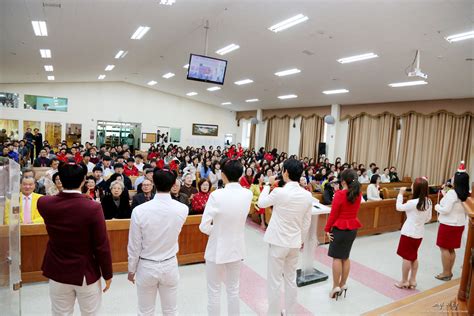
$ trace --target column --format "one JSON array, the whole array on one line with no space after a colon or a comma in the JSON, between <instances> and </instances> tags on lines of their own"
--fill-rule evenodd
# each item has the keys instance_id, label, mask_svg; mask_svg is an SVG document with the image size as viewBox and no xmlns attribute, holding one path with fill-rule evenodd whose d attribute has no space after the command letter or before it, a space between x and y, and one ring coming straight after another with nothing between
<instances>
[{"instance_id":1,"label":"column","mask_svg":"<svg viewBox=\"0 0 474 316\"><path fill-rule=\"evenodd\" d=\"M335 120L335 123L331 125L327 124L327 137L326 142L327 148L326 146L327 152L326 156L331 160L329 161L334 161L336 157L336 139L340 116L340 105L338 104L332 104L331 107L331 116L333 116Z\"/></svg>"}]
</instances>

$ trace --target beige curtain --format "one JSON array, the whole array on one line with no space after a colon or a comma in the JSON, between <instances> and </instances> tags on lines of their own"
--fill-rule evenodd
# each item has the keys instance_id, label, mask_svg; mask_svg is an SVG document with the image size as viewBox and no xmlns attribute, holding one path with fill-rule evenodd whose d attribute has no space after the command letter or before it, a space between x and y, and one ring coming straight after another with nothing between
<instances>
[{"instance_id":1,"label":"beige curtain","mask_svg":"<svg viewBox=\"0 0 474 316\"><path fill-rule=\"evenodd\" d=\"M251 124L250 134L249 141L249 147L250 149L255 148L255 142L256 128L256 124Z\"/></svg>"},{"instance_id":2,"label":"beige curtain","mask_svg":"<svg viewBox=\"0 0 474 316\"><path fill-rule=\"evenodd\" d=\"M439 184L443 183L454 174L461 160L469 163L474 140L472 138L474 126L474 119L472 115L464 115L460 116L450 113L442 112L431 115L424 115L412 113L402 117L402 127L400 143L400 147L398 153L398 163L399 175L404 176L409 176L413 179L420 176L427 176L430 184Z\"/></svg>"},{"instance_id":3,"label":"beige curtain","mask_svg":"<svg viewBox=\"0 0 474 316\"><path fill-rule=\"evenodd\" d=\"M266 137L265 146L267 150L271 150L274 148L278 149L278 152L288 152L289 138L289 133L290 117L279 118L275 117L268 120L267 122Z\"/></svg>"},{"instance_id":4,"label":"beige curtain","mask_svg":"<svg viewBox=\"0 0 474 316\"><path fill-rule=\"evenodd\" d=\"M366 114L349 119L349 128L347 145L346 149L347 157L346 161L350 163L354 162L365 164L367 168L369 164L373 162L382 169L393 164L396 158L397 136L397 118L391 114L385 114L375 117Z\"/></svg>"},{"instance_id":5,"label":"beige curtain","mask_svg":"<svg viewBox=\"0 0 474 316\"><path fill-rule=\"evenodd\" d=\"M318 148L319 142L323 141L324 131L324 119L319 116L314 116L306 118L302 118L300 130L300 138L299 155L300 157L317 158L318 152Z\"/></svg>"}]
</instances>

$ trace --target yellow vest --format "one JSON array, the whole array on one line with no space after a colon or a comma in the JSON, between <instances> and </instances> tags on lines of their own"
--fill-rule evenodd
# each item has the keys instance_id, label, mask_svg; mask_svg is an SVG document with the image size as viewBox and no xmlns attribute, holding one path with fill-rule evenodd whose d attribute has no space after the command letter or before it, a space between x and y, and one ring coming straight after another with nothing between
<instances>
[{"instance_id":1,"label":"yellow vest","mask_svg":"<svg viewBox=\"0 0 474 316\"><path fill-rule=\"evenodd\" d=\"M32 193L31 196L32 197L31 202L31 217L32 223L44 223L43 219L39 213L37 207L37 202L39 198L43 196L43 195L35 193ZM10 200L6 200L5 207L4 220L4 224L7 225L9 224L10 206ZM23 204L23 199L24 195L20 192L20 201L19 199L20 207L20 223L23 224L24 217Z\"/></svg>"}]
</instances>

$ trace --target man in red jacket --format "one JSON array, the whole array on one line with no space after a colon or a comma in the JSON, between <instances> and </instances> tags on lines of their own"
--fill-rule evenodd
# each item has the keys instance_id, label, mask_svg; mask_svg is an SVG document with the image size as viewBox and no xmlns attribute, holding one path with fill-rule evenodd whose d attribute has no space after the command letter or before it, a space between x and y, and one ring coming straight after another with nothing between
<instances>
[{"instance_id":1,"label":"man in red jacket","mask_svg":"<svg viewBox=\"0 0 474 316\"><path fill-rule=\"evenodd\" d=\"M50 294L53 315L72 315L76 298L79 303L82 315L97 315L100 308L101 298L101 275L105 280L106 284L103 293L109 289L112 279L112 265L111 254L103 212L100 203L91 200L81 193L80 189L84 184L87 171L80 165L67 164L59 168L59 177L62 183L64 190L56 196L46 196L39 199L37 204L38 210L44 220L49 237L49 241L43 261L42 270L45 277L49 278Z\"/></svg>"}]
</instances>

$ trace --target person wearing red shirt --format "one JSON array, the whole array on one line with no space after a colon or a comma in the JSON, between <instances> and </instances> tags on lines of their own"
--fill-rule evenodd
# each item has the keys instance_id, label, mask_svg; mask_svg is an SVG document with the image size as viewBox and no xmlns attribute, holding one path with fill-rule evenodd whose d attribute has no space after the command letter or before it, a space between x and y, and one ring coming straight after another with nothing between
<instances>
[{"instance_id":1,"label":"person wearing red shirt","mask_svg":"<svg viewBox=\"0 0 474 316\"><path fill-rule=\"evenodd\" d=\"M330 298L337 298L344 292L345 297L347 290L346 282L348 278L350 270L350 265L349 254L357 233L357 229L362 226L357 216L362 198L361 189L357 174L353 169L346 169L341 174L341 181L343 189L336 192L333 199L332 206L325 228L325 231L330 242L328 256L333 257L332 271L333 269L333 288L330 294Z\"/></svg>"},{"instance_id":2,"label":"person wearing red shirt","mask_svg":"<svg viewBox=\"0 0 474 316\"><path fill-rule=\"evenodd\" d=\"M72 147L71 149L71 153L77 165L78 164L82 161L83 158L80 153L77 149L77 147Z\"/></svg>"},{"instance_id":3,"label":"person wearing red shirt","mask_svg":"<svg viewBox=\"0 0 474 316\"><path fill-rule=\"evenodd\" d=\"M132 176L139 176L139 172L137 168L134 164L135 162L134 158L131 158L131 157L127 159L127 163L124 169L124 174L129 177Z\"/></svg>"},{"instance_id":4,"label":"person wearing red shirt","mask_svg":"<svg viewBox=\"0 0 474 316\"><path fill-rule=\"evenodd\" d=\"M206 179L202 179L199 183L198 188L199 188L199 192L193 196L191 204L192 213L195 214L201 214L203 213L208 200L210 195L210 191L211 185L210 181Z\"/></svg>"},{"instance_id":5,"label":"person wearing red shirt","mask_svg":"<svg viewBox=\"0 0 474 316\"><path fill-rule=\"evenodd\" d=\"M61 149L60 150L60 151L56 156L59 161L63 162L67 162L66 150L67 149L63 148Z\"/></svg>"},{"instance_id":6,"label":"person wearing red shirt","mask_svg":"<svg viewBox=\"0 0 474 316\"><path fill-rule=\"evenodd\" d=\"M241 186L245 188L250 189L250 187L253 182L254 171L252 168L248 167L247 166L245 173L245 175L240 178L239 182Z\"/></svg>"},{"instance_id":7,"label":"person wearing red shirt","mask_svg":"<svg viewBox=\"0 0 474 316\"><path fill-rule=\"evenodd\" d=\"M244 149L243 148L240 143L238 143L237 150L237 157L239 158L243 156Z\"/></svg>"},{"instance_id":8,"label":"person wearing red shirt","mask_svg":"<svg viewBox=\"0 0 474 316\"><path fill-rule=\"evenodd\" d=\"M269 162L273 160L274 158L272 154L270 153L265 153L264 157L264 161L265 160Z\"/></svg>"},{"instance_id":9,"label":"person wearing red shirt","mask_svg":"<svg viewBox=\"0 0 474 316\"><path fill-rule=\"evenodd\" d=\"M229 149L227 153L228 158L231 159L233 158L236 152L235 151L235 145L232 145Z\"/></svg>"}]
</instances>

